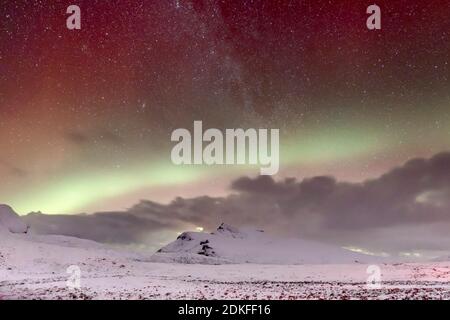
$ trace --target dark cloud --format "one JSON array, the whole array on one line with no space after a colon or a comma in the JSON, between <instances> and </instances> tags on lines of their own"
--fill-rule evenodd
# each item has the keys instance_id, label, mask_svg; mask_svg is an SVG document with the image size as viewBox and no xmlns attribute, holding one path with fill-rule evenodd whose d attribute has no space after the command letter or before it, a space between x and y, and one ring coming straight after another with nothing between
<instances>
[{"instance_id":1,"label":"dark cloud","mask_svg":"<svg viewBox=\"0 0 450 320\"><path fill-rule=\"evenodd\" d=\"M125 245L138 244L144 244L151 245L155 238L151 234L161 231L168 230L172 230L177 227L177 222L162 222L156 221L154 215L150 214L144 215L135 214L134 212L102 212L88 215L87 214L71 215L47 215L40 213L31 213L25 217L26 221L33 226L33 230L38 233L45 234L54 234L71 236L85 239L89 239L104 243Z\"/></svg>"},{"instance_id":2,"label":"dark cloud","mask_svg":"<svg viewBox=\"0 0 450 320\"><path fill-rule=\"evenodd\" d=\"M450 225L450 153L441 153L429 159L414 159L378 178L360 183L337 182L333 177L315 177L298 181L291 179L276 181L266 175L255 178L243 177L233 182L231 188L236 192L225 198L200 197L191 199L178 198L166 206L149 201L142 201L125 212L98 213L93 215L65 216L32 215L27 218L31 225L40 231L66 234L79 236L104 242L123 243L139 242L147 235L163 230L172 230L188 225L199 225L211 230L223 221L238 226L249 225L265 228L278 234L311 238L347 245L362 246L385 251L415 249L445 250L450 247L450 236L446 231Z\"/></svg>"},{"instance_id":3,"label":"dark cloud","mask_svg":"<svg viewBox=\"0 0 450 320\"><path fill-rule=\"evenodd\" d=\"M260 194L277 195L289 192L296 181L293 177L285 180L282 184L276 182L269 176L264 175L258 177L254 179L247 177L243 177L236 180L232 183L231 188L237 191L250 193L255 194L259 193Z\"/></svg>"}]
</instances>

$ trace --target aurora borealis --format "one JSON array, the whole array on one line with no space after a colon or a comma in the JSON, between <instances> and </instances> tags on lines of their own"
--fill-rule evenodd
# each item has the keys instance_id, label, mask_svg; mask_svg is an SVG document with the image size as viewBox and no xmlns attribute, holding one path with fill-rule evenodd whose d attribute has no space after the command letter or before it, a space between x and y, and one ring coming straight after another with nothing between
<instances>
[{"instance_id":1,"label":"aurora borealis","mask_svg":"<svg viewBox=\"0 0 450 320\"><path fill-rule=\"evenodd\" d=\"M450 3L446 1L375 1L382 8L382 30L369 31L366 27L366 9L373 1L175 1L77 0L69 1L5 0L0 7L0 203L8 203L22 214L39 210L53 215L129 208L143 198L166 203L177 196L226 195L230 182L241 175L257 175L257 168L222 166L173 166L170 160L170 133L177 128L191 128L194 120L202 120L205 126L219 128L279 128L281 148L279 179L292 176L299 178L327 174L346 181L360 181L378 176L411 158L428 157L450 149ZM72 3L81 7L82 29L71 31L65 27L66 9Z\"/></svg>"}]
</instances>

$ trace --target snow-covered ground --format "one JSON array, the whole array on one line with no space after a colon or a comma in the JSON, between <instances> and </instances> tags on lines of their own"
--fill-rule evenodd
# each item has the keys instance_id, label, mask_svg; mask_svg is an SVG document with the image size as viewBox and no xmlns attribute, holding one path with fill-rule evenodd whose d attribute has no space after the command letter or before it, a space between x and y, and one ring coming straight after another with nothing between
<instances>
[{"instance_id":1,"label":"snow-covered ground","mask_svg":"<svg viewBox=\"0 0 450 320\"><path fill-rule=\"evenodd\" d=\"M450 299L450 261L441 261L422 263L396 263L374 262L381 272L380 287L374 288L365 284L369 276L367 263L357 262L361 257L327 246L312 244L316 250L324 250L333 258L319 262L315 253L302 262L294 259L282 264L280 259L287 256L302 257L292 253L296 245L281 250L279 241L271 240L266 236L256 237L250 232L242 232L225 225L213 234L186 233L153 256L144 256L139 254L114 250L92 241L60 236L38 236L27 233L28 228L22 227L11 232L9 226L4 221L0 230L0 299ZM281 253L276 254L277 259L265 259L271 264L255 263L236 263L237 259L252 260L261 255L255 241L266 246L265 254L270 256L273 249L279 249ZM331 262L337 253L342 253L345 258L339 264ZM236 249L233 241L242 246L246 244L246 237L254 247ZM8 214L8 223L19 223L12 215ZM196 242L209 240L207 249ZM80 271L80 287L76 289L77 279L77 271ZM210 264L223 260L226 264ZM189 263L174 263L174 259L180 261ZM198 256L206 259L196 261ZM193 262L205 262L209 264L199 264ZM373 266L369 270L373 276ZM257 254L250 254L255 249ZM162 260L166 263L154 262Z\"/></svg>"}]
</instances>

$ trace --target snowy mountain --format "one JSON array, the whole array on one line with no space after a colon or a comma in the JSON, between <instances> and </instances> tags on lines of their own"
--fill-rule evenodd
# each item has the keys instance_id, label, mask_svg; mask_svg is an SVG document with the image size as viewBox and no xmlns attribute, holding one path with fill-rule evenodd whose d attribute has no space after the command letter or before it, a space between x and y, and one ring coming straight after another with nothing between
<instances>
[{"instance_id":1,"label":"snowy mountain","mask_svg":"<svg viewBox=\"0 0 450 320\"><path fill-rule=\"evenodd\" d=\"M29 226L22 221L16 212L10 207L6 205L0 205L0 232L5 231L13 233L28 233Z\"/></svg>"},{"instance_id":2,"label":"snowy mountain","mask_svg":"<svg viewBox=\"0 0 450 320\"><path fill-rule=\"evenodd\" d=\"M211 264L242 263L277 264L316 264L347 263L380 261L380 258L357 253L335 246L299 239L278 239L265 234L264 231L239 229L222 223L214 233L194 232L184 232L173 242L162 248L152 256L151 261L161 262L196 263Z\"/></svg>"}]
</instances>

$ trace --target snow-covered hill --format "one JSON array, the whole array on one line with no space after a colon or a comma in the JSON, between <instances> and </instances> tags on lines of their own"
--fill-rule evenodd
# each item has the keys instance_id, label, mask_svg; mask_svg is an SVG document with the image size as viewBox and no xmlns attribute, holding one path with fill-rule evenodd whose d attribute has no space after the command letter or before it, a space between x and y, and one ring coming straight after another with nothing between
<instances>
[{"instance_id":1,"label":"snow-covered hill","mask_svg":"<svg viewBox=\"0 0 450 320\"><path fill-rule=\"evenodd\" d=\"M39 277L42 273L60 272L70 265L84 263L87 261L113 261L116 263L137 257L134 253L115 250L94 241L65 236L55 235L37 235L29 232L29 228L13 210L12 208L6 205L0 205L0 287L3 280L11 279L18 275L13 271L18 271L27 273L32 277ZM102 268L102 263L99 264L98 268Z\"/></svg>"},{"instance_id":2,"label":"snow-covered hill","mask_svg":"<svg viewBox=\"0 0 450 320\"><path fill-rule=\"evenodd\" d=\"M261 230L242 230L222 223L214 233L194 232L184 232L173 242L162 248L152 256L151 261L162 262L195 263L213 264L236 263L281 264L318 264L368 262L380 261L380 258L357 253L335 246L299 239L278 239L267 235Z\"/></svg>"},{"instance_id":3,"label":"snow-covered hill","mask_svg":"<svg viewBox=\"0 0 450 320\"><path fill-rule=\"evenodd\" d=\"M23 233L27 233L29 228L28 225L23 222L18 215L12 208L6 205L0 205L0 232Z\"/></svg>"}]
</instances>

